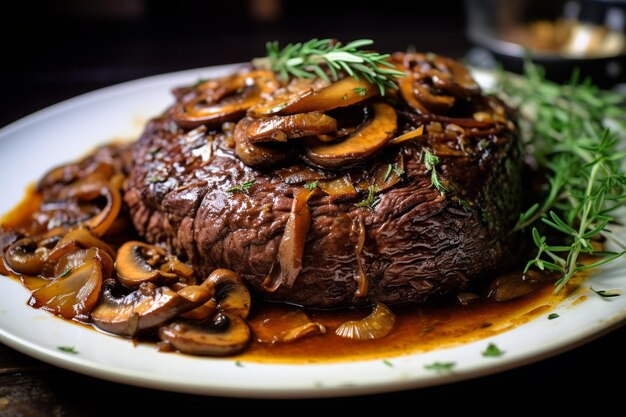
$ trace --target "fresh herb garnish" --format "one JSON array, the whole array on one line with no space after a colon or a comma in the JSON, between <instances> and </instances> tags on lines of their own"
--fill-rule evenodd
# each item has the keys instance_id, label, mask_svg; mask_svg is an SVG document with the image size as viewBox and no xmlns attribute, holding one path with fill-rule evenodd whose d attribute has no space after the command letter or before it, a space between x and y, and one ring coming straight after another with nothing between
<instances>
[{"instance_id":1,"label":"fresh herb garnish","mask_svg":"<svg viewBox=\"0 0 626 417\"><path fill-rule=\"evenodd\" d=\"M431 172L431 181L434 187L443 195L446 191L446 189L441 182L439 178L438 174L436 170L436 165L440 162L438 157L428 150L424 148L424 165L426 166L427 172Z\"/></svg>"},{"instance_id":2,"label":"fresh herb garnish","mask_svg":"<svg viewBox=\"0 0 626 417\"><path fill-rule=\"evenodd\" d=\"M377 190L375 186L369 186L368 189L368 194L365 200L355 204L356 207L364 207L369 209L372 210L379 204L380 200L380 199L375 196Z\"/></svg>"},{"instance_id":3,"label":"fresh herb garnish","mask_svg":"<svg viewBox=\"0 0 626 417\"><path fill-rule=\"evenodd\" d=\"M486 349L482 352L482 356L487 357L498 357L503 355L505 353L498 346L493 343L489 343Z\"/></svg>"},{"instance_id":4,"label":"fresh herb garnish","mask_svg":"<svg viewBox=\"0 0 626 417\"><path fill-rule=\"evenodd\" d=\"M57 348L61 351L68 353L77 354L78 354L78 350L77 352L74 347L64 346L58 346Z\"/></svg>"},{"instance_id":5,"label":"fresh herb garnish","mask_svg":"<svg viewBox=\"0 0 626 417\"><path fill-rule=\"evenodd\" d=\"M549 319L547 320L552 320L557 318L561 316L558 315L560 314L553 313L549 314L547 318Z\"/></svg>"},{"instance_id":6,"label":"fresh herb garnish","mask_svg":"<svg viewBox=\"0 0 626 417\"><path fill-rule=\"evenodd\" d=\"M267 50L267 56L253 60L253 64L257 67L278 72L284 81L292 77L304 79L318 77L328 81L339 81L339 72L342 71L358 80L363 79L379 88L381 95L385 95L385 89L397 89L396 77L405 75L404 72L396 70L394 66L387 61L389 55L365 50L361 48L374 44L372 40L366 39L356 40L345 45L340 42L330 39L313 39L304 43L289 44L281 49L278 42L268 42L266 46Z\"/></svg>"},{"instance_id":7,"label":"fresh herb garnish","mask_svg":"<svg viewBox=\"0 0 626 417\"><path fill-rule=\"evenodd\" d=\"M241 361L237 360L236 362L235 360L235 365L238 367L243 368L244 366Z\"/></svg>"},{"instance_id":8,"label":"fresh herb garnish","mask_svg":"<svg viewBox=\"0 0 626 417\"><path fill-rule=\"evenodd\" d=\"M400 177L403 175L404 175L405 171L397 166L398 165L394 164L393 169L394 173Z\"/></svg>"},{"instance_id":9,"label":"fresh herb garnish","mask_svg":"<svg viewBox=\"0 0 626 417\"><path fill-rule=\"evenodd\" d=\"M621 164L626 155L619 146L618 131L626 126L624 107L626 96L602 91L587 80L579 83L578 72L574 73L569 84L559 85L546 80L542 69L528 61L523 80L502 73L501 87L512 104L520 105L521 125L529 153L533 155L542 170L547 171L548 191L541 202L533 205L521 215L515 230L521 230L532 226L532 235L538 253L526 266L525 271L532 267L560 273L561 277L556 283L555 293L559 292L575 273L600 266L626 254L626 245L609 232L608 225L614 222L613 211L622 206L626 200L626 175ZM620 251L599 250L591 243L602 239L610 240L620 247ZM579 263L581 253L601 259L587 264Z\"/></svg>"},{"instance_id":10,"label":"fresh herb garnish","mask_svg":"<svg viewBox=\"0 0 626 417\"><path fill-rule=\"evenodd\" d=\"M454 367L456 366L456 362L434 362L434 363L427 365L424 366L424 369L431 370L435 371L439 373L451 372Z\"/></svg>"},{"instance_id":11,"label":"fresh herb garnish","mask_svg":"<svg viewBox=\"0 0 626 417\"><path fill-rule=\"evenodd\" d=\"M316 189L318 185L318 181L311 181L313 182L309 182L304 185L305 188L310 191Z\"/></svg>"},{"instance_id":12,"label":"fresh herb garnish","mask_svg":"<svg viewBox=\"0 0 626 417\"><path fill-rule=\"evenodd\" d=\"M256 180L250 180L237 185L231 187L226 190L226 192L233 193L242 193L247 194L248 190L255 184Z\"/></svg>"},{"instance_id":13,"label":"fresh herb garnish","mask_svg":"<svg viewBox=\"0 0 626 417\"><path fill-rule=\"evenodd\" d=\"M616 297L621 295L621 292L618 290L596 290L591 286L590 285L590 289L595 293L601 296L602 297L607 298Z\"/></svg>"},{"instance_id":14,"label":"fresh herb garnish","mask_svg":"<svg viewBox=\"0 0 626 417\"><path fill-rule=\"evenodd\" d=\"M62 278L68 276L72 272L72 268L71 267L67 267L59 276L59 278Z\"/></svg>"},{"instance_id":15,"label":"fresh herb garnish","mask_svg":"<svg viewBox=\"0 0 626 417\"><path fill-rule=\"evenodd\" d=\"M383 364L387 366L388 367L392 368L394 367L393 363L388 360L383 360Z\"/></svg>"},{"instance_id":16,"label":"fresh herb garnish","mask_svg":"<svg viewBox=\"0 0 626 417\"><path fill-rule=\"evenodd\" d=\"M148 183L154 183L163 182L163 179L160 178L154 175L152 175L146 178L146 179Z\"/></svg>"},{"instance_id":17,"label":"fresh herb garnish","mask_svg":"<svg viewBox=\"0 0 626 417\"><path fill-rule=\"evenodd\" d=\"M367 89L363 87L355 87L357 88L353 88L353 92L354 91L360 96L365 96L367 92Z\"/></svg>"},{"instance_id":18,"label":"fresh herb garnish","mask_svg":"<svg viewBox=\"0 0 626 417\"><path fill-rule=\"evenodd\" d=\"M393 169L393 168L392 164L388 164L387 167L387 168L383 181L386 182L390 175Z\"/></svg>"}]
</instances>

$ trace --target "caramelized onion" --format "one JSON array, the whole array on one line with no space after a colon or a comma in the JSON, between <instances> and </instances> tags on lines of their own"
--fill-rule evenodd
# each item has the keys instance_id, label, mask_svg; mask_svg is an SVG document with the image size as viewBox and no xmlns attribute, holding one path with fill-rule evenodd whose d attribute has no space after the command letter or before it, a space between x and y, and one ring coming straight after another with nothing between
<instances>
[{"instance_id":1,"label":"caramelized onion","mask_svg":"<svg viewBox=\"0 0 626 417\"><path fill-rule=\"evenodd\" d=\"M335 332L338 336L355 340L365 340L378 339L383 337L390 333L394 326L395 322L395 316L388 307L381 303L377 303L372 313L364 319L357 321L348 321L343 323L337 328Z\"/></svg>"},{"instance_id":2,"label":"caramelized onion","mask_svg":"<svg viewBox=\"0 0 626 417\"><path fill-rule=\"evenodd\" d=\"M270 273L262 285L266 290L271 292L276 290L279 286L284 285L291 287L295 281L302 267L302 259L307 235L311 220L310 209L307 202L315 190L305 190L298 190L294 197L290 214L285 227L278 251L278 257L279 267L275 273Z\"/></svg>"},{"instance_id":3,"label":"caramelized onion","mask_svg":"<svg viewBox=\"0 0 626 417\"><path fill-rule=\"evenodd\" d=\"M421 136L423 135L424 126L422 125L418 127L418 128L403 134L392 139L386 144L388 145L397 145Z\"/></svg>"},{"instance_id":4,"label":"caramelized onion","mask_svg":"<svg viewBox=\"0 0 626 417\"><path fill-rule=\"evenodd\" d=\"M264 320L253 329L260 342L267 343L291 343L303 338L326 333L326 327L322 324L318 322L313 322L303 310L294 310L280 316L268 318Z\"/></svg>"},{"instance_id":5,"label":"caramelized onion","mask_svg":"<svg viewBox=\"0 0 626 417\"><path fill-rule=\"evenodd\" d=\"M33 292L28 304L34 307L44 309L62 317L68 319L78 318L85 319L87 315L94 307L98 300L102 283L102 270L98 260L92 259L82 264L72 271L66 276L60 276L49 283Z\"/></svg>"},{"instance_id":6,"label":"caramelized onion","mask_svg":"<svg viewBox=\"0 0 626 417\"><path fill-rule=\"evenodd\" d=\"M333 198L334 201L336 199L353 198L357 196L357 191L352 183L349 175L345 175L331 180L326 180L318 181L318 187L325 193Z\"/></svg>"},{"instance_id":7,"label":"caramelized onion","mask_svg":"<svg viewBox=\"0 0 626 417\"><path fill-rule=\"evenodd\" d=\"M269 71L259 71L237 74L205 84L205 90L183 99L172 108L172 117L178 125L185 128L192 128L202 125L216 126L224 122L236 120L243 116L248 109L256 104L266 95L271 93L277 89L279 85L273 73Z\"/></svg>"},{"instance_id":8,"label":"caramelized onion","mask_svg":"<svg viewBox=\"0 0 626 417\"><path fill-rule=\"evenodd\" d=\"M363 265L361 255L364 246L366 235L365 226L359 217L356 217L353 222L353 228L357 235L357 242L355 246L355 256L357 265L357 269L355 279L358 285L357 289L355 293L355 297L359 298L367 295L369 287L369 283Z\"/></svg>"}]
</instances>

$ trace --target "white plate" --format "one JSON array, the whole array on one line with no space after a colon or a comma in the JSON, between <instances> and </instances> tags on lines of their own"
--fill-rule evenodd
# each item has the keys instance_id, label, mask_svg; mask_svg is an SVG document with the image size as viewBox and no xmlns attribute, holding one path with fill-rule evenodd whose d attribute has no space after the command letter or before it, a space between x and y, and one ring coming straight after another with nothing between
<instances>
[{"instance_id":1,"label":"white plate","mask_svg":"<svg viewBox=\"0 0 626 417\"><path fill-rule=\"evenodd\" d=\"M212 359L160 353L151 345L133 346L129 341L105 335L59 319L47 313L27 306L28 292L16 281L0 277L0 340L15 349L51 364L96 377L134 385L191 393L247 397L285 398L290 397L317 397L362 394L421 387L476 377L512 368L553 355L585 342L623 323L626 316L626 296L604 299L590 292L587 301L574 305L567 299L556 311L561 314L558 320L547 320L544 315L524 325L489 339L447 349L389 359L393 368L378 360L330 364L299 365L237 364L234 359ZM161 112L172 100L169 92L172 87L223 74L233 69L232 65L162 75L134 81L86 94L40 111L0 130L0 213L6 212L22 198L25 187L54 165L77 158L100 144L115 138L132 138L137 136L148 118ZM622 261L593 277L596 288L619 289L626 294L626 263ZM434 361L457 362L454 372L441 375L423 368ZM499 358L486 358L481 355L488 341L495 343L507 353ZM73 346L80 353L72 354L59 351L57 346ZM492 81L488 74L482 73L477 75L484 86Z\"/></svg>"}]
</instances>

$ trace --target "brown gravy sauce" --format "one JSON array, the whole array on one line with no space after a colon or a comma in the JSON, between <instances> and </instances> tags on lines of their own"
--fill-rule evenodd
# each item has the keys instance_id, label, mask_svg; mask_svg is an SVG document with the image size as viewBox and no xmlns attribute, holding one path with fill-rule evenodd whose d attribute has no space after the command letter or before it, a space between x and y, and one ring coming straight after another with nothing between
<instances>
[{"instance_id":1,"label":"brown gravy sauce","mask_svg":"<svg viewBox=\"0 0 626 417\"><path fill-rule=\"evenodd\" d=\"M385 358L450 347L490 337L525 323L533 319L547 320L548 312L577 288L583 277L577 277L569 282L567 289L556 296L552 294L553 286L550 282L543 284L528 295L505 302L497 302L482 297L476 302L463 307L455 298L433 305L397 306L393 308L396 318L394 330L384 338L364 341L356 341L336 336L334 332L338 325L348 320L359 320L370 314L369 310L344 310L328 311L306 310L307 315L314 321L322 323L328 329L325 335L306 337L291 343L273 343L262 341L264 334L276 334L286 329L284 315L299 309L295 306L255 301L248 321L254 334L250 347L243 353L233 358L240 360L267 363L323 363ZM25 199L0 220L0 225L11 228L16 228L27 223L31 214L38 209L41 199L32 186L27 189ZM27 278L20 281L28 288L36 287L41 278ZM18 276L4 270L4 264L0 261L0 272L21 280ZM582 296L576 302L584 301Z\"/></svg>"}]
</instances>

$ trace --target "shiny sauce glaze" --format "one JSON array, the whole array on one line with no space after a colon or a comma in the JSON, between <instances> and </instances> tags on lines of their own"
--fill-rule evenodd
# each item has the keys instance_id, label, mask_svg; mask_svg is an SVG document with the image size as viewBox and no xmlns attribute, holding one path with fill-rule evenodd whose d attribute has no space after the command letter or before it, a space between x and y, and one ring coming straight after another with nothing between
<instances>
[{"instance_id":1,"label":"shiny sauce glaze","mask_svg":"<svg viewBox=\"0 0 626 417\"><path fill-rule=\"evenodd\" d=\"M498 279L485 280L473 291L479 297L463 306L456 297L443 298L436 303L421 305L401 305L392 307L397 319L393 331L383 338L363 341L358 341L340 337L334 333L339 325L348 320L359 320L370 314L368 309L336 310L304 310L297 306L255 300L248 321L253 333L249 348L235 358L242 360L269 363L316 363L370 359L379 359L449 347L486 338L514 328L533 319L546 320L550 310L574 291L583 277L574 278L563 293L552 295L553 285L547 277L533 287L528 294L506 301L499 302L488 296L490 283ZM41 203L41 196L35 191L35 187L29 187L24 199L0 221L4 228L18 229L29 224L32 213L37 211ZM304 311L311 321L322 324L326 329L326 333L302 338L290 343L274 342L273 336L289 329L294 316ZM18 276L1 264L0 272L21 281L31 291L47 281L41 278ZM129 339L132 343L157 341L154 335L147 334L141 338ZM74 320L73 322L93 328L88 321ZM123 240L119 235L114 240Z\"/></svg>"}]
</instances>

